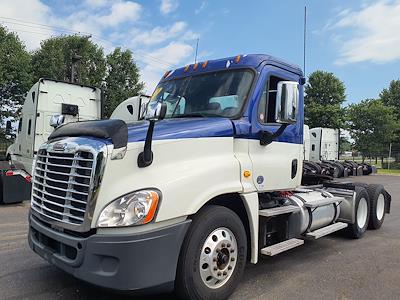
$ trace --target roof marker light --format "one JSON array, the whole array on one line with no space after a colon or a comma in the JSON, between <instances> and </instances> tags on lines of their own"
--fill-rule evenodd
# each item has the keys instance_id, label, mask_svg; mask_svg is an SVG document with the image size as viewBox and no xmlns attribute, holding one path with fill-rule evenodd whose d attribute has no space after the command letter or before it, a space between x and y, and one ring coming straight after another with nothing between
<instances>
[{"instance_id":1,"label":"roof marker light","mask_svg":"<svg viewBox=\"0 0 400 300\"><path fill-rule=\"evenodd\" d=\"M171 71L172 70L167 70L169 71L166 71L163 77L166 78L169 74L170 76Z\"/></svg>"},{"instance_id":2,"label":"roof marker light","mask_svg":"<svg viewBox=\"0 0 400 300\"><path fill-rule=\"evenodd\" d=\"M206 67L208 64L208 60L202 63L202 68L206 68Z\"/></svg>"},{"instance_id":3,"label":"roof marker light","mask_svg":"<svg viewBox=\"0 0 400 300\"><path fill-rule=\"evenodd\" d=\"M234 60L236 62L234 63L239 63L241 58L241 55L237 55Z\"/></svg>"},{"instance_id":4,"label":"roof marker light","mask_svg":"<svg viewBox=\"0 0 400 300\"><path fill-rule=\"evenodd\" d=\"M193 70L196 70L198 67L198 63L195 63L193 66Z\"/></svg>"},{"instance_id":5,"label":"roof marker light","mask_svg":"<svg viewBox=\"0 0 400 300\"><path fill-rule=\"evenodd\" d=\"M184 72L187 72L189 70L190 66L191 65L186 65L184 69Z\"/></svg>"}]
</instances>

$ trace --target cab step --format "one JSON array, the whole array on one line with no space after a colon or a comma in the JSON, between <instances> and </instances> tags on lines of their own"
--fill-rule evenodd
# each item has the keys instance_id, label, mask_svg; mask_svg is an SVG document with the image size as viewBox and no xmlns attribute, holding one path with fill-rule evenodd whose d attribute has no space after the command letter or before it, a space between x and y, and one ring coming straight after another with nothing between
<instances>
[{"instance_id":1,"label":"cab step","mask_svg":"<svg viewBox=\"0 0 400 300\"><path fill-rule=\"evenodd\" d=\"M332 204L337 202L341 202L345 199L342 197L328 197L320 200L311 201L304 203L304 206L311 209L315 208Z\"/></svg>"},{"instance_id":2,"label":"cab step","mask_svg":"<svg viewBox=\"0 0 400 300\"><path fill-rule=\"evenodd\" d=\"M259 215L265 217L271 217L279 215L292 213L295 212L300 211L300 207L292 205L286 205L288 206L283 206L266 209L259 210Z\"/></svg>"},{"instance_id":3,"label":"cab step","mask_svg":"<svg viewBox=\"0 0 400 300\"><path fill-rule=\"evenodd\" d=\"M310 239L314 239L314 240L332 233L340 230L347 227L348 225L347 223L339 222L335 223L330 225L311 232L306 233L306 237Z\"/></svg>"},{"instance_id":4,"label":"cab step","mask_svg":"<svg viewBox=\"0 0 400 300\"><path fill-rule=\"evenodd\" d=\"M304 240L295 238L290 239L261 249L261 253L264 255L270 256L274 256L278 254L296 247L304 244Z\"/></svg>"}]
</instances>

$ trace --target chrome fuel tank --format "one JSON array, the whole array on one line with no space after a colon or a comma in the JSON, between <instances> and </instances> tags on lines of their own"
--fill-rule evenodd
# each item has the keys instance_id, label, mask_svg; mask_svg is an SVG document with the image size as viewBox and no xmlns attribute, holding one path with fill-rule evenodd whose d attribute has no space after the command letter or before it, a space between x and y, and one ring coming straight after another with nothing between
<instances>
[{"instance_id":1,"label":"chrome fuel tank","mask_svg":"<svg viewBox=\"0 0 400 300\"><path fill-rule=\"evenodd\" d=\"M339 202L337 202L313 208L306 207L306 203L316 203L329 197L335 197L328 192L312 191L311 190L307 192L295 193L289 197L289 201L293 204L301 208L299 212L293 214L289 219L289 223L291 235L297 236L306 232L315 230L326 226L336 221L340 213L340 209Z\"/></svg>"}]
</instances>

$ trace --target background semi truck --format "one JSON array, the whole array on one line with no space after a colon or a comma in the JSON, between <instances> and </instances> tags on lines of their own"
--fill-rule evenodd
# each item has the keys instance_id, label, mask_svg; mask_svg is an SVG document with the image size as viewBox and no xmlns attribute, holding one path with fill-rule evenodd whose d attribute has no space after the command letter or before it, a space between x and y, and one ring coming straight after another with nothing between
<instances>
[{"instance_id":1,"label":"background semi truck","mask_svg":"<svg viewBox=\"0 0 400 300\"><path fill-rule=\"evenodd\" d=\"M32 250L51 263L78 278L96 285L124 291L149 290L153 292L174 289L181 299L226 299L239 283L247 261L256 264L260 255L273 256L342 229L351 238L361 238L367 228L379 229L390 210L391 197L381 185L359 185L329 181L315 186L301 186L304 151L303 143L304 125L303 73L299 67L267 55L239 55L190 65L166 73L156 88L147 107L146 120L129 124L117 119L64 124L56 129L39 149L33 175L29 239Z\"/></svg>"},{"instance_id":2,"label":"background semi truck","mask_svg":"<svg viewBox=\"0 0 400 300\"><path fill-rule=\"evenodd\" d=\"M48 79L41 79L32 86L25 98L14 142L7 150L6 155L7 161L0 162L0 203L15 203L30 199L32 166L40 146L46 142L56 127L67 123L101 119L104 99L102 91L98 88L79 84ZM125 100L115 109L111 117L121 119L128 123L137 121L147 105L149 97L145 96L136 96ZM11 122L7 122L7 132L12 133Z\"/></svg>"}]
</instances>

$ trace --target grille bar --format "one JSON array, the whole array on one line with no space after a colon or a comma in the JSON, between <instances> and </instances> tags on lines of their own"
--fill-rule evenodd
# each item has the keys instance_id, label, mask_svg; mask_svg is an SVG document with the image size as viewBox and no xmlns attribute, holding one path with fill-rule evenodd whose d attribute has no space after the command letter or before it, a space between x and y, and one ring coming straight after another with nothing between
<instances>
[{"instance_id":1,"label":"grille bar","mask_svg":"<svg viewBox=\"0 0 400 300\"><path fill-rule=\"evenodd\" d=\"M40 149L38 153L33 179L32 196L32 208L38 212L50 218L64 223L76 225L81 225L84 221L90 195L95 164L95 154L89 151L76 148L68 151L53 152L46 149Z\"/></svg>"}]
</instances>

